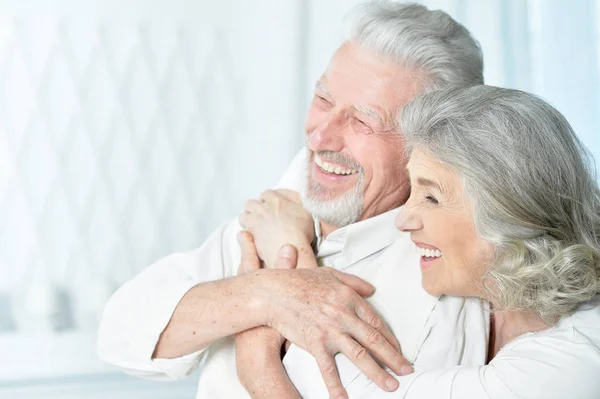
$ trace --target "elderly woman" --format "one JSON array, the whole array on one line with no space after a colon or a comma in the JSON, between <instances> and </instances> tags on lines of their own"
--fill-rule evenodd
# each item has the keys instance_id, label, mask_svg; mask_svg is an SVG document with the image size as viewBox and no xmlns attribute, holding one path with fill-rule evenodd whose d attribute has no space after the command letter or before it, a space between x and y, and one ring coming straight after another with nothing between
<instances>
[{"instance_id":1,"label":"elderly woman","mask_svg":"<svg viewBox=\"0 0 600 399\"><path fill-rule=\"evenodd\" d=\"M550 398L600 399L600 202L600 193L584 148L563 116L539 98L523 92L486 86L477 86L430 93L417 98L403 112L401 124L410 158L407 166L412 187L410 198L397 218L396 227L408 233L421 255L420 264L423 288L432 295L479 297L490 302L488 360L484 366L417 371L407 376L399 377L400 387L396 392L384 392L368 382L348 392L350 398L455 398L459 399ZM270 397L298 397L292 386L275 383ZM274 371L273 378L285 378Z\"/></svg>"}]
</instances>

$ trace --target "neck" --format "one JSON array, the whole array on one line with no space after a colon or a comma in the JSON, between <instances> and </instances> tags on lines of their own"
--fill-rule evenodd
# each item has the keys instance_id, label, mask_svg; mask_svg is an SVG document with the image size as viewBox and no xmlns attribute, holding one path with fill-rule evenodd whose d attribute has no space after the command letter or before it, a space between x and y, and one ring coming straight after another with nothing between
<instances>
[{"instance_id":1,"label":"neck","mask_svg":"<svg viewBox=\"0 0 600 399\"><path fill-rule=\"evenodd\" d=\"M527 312L499 311L492 313L490 320L490 335L488 355L488 362L508 343L520 336L529 332L536 332L544 330L551 326L544 322L538 314Z\"/></svg>"}]
</instances>

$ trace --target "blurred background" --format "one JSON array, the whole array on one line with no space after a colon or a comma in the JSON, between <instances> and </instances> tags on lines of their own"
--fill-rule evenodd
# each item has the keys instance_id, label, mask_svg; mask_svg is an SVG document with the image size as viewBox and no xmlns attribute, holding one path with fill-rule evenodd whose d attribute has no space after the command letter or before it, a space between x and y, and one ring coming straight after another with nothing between
<instances>
[{"instance_id":1,"label":"blurred background","mask_svg":"<svg viewBox=\"0 0 600 399\"><path fill-rule=\"evenodd\" d=\"M0 0L0 398L193 398L197 378L175 383L153 383L126 377L95 358L95 333L102 306L115 289L149 264L168 253L196 248L215 227L237 215L244 202L274 183L303 144L303 120L315 83L340 41L342 18L358 0ZM484 49L486 83L530 91L543 97L564 113L588 148L600 159L600 0L426 0L418 2L447 11L473 33Z\"/></svg>"}]
</instances>

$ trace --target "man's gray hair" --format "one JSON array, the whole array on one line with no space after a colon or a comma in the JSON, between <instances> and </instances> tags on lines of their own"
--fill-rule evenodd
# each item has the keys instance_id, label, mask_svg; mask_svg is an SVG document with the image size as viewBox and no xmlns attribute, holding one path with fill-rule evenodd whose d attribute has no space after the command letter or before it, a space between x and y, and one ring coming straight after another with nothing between
<instances>
[{"instance_id":1,"label":"man's gray hair","mask_svg":"<svg viewBox=\"0 0 600 399\"><path fill-rule=\"evenodd\" d=\"M454 88L419 96L404 109L400 124L406 136L407 152L418 147L460 174L464 183L464 191L472 206L476 231L481 238L495 245L496 253L484 281L492 302L500 309L535 311L547 321L556 321L557 317L569 315L581 304L600 292L600 190L597 183L593 159L563 116L551 106L534 95L519 91L486 86L477 86L468 88Z\"/></svg>"},{"instance_id":2,"label":"man's gray hair","mask_svg":"<svg viewBox=\"0 0 600 399\"><path fill-rule=\"evenodd\" d=\"M441 10L432 11L419 4L376 1L357 5L348 16L348 39L355 42L379 55L409 68L414 68L424 72L423 91L430 91L450 86L467 86L483 84L483 56L480 46L467 29Z\"/></svg>"}]
</instances>

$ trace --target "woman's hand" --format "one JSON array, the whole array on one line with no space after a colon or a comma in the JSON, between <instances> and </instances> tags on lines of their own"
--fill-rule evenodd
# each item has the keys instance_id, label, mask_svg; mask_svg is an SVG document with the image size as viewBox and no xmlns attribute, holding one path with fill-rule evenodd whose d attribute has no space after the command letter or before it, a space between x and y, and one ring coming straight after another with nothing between
<instances>
[{"instance_id":1,"label":"woman's hand","mask_svg":"<svg viewBox=\"0 0 600 399\"><path fill-rule=\"evenodd\" d=\"M244 213L239 218L240 224L251 233L260 258L268 268L273 268L277 259L279 250L288 243L298 249L300 258L307 254L312 252L311 244L314 238L314 222L310 213L306 211L303 207L298 193L290 190L268 190L260 195L260 200L251 200L245 203Z\"/></svg>"},{"instance_id":2,"label":"woman's hand","mask_svg":"<svg viewBox=\"0 0 600 399\"><path fill-rule=\"evenodd\" d=\"M274 397L294 399L300 397L287 376L282 364L280 355L282 346L285 340L281 334L269 327L262 326L239 333L235 336L236 344L236 365L238 377L242 385L253 399L270 398ZM238 272L239 275L255 271L260 269L260 262L251 235L244 231L237 237L241 248L242 258ZM295 248L288 246L281 249L275 268L292 268L296 267L297 255Z\"/></svg>"}]
</instances>

